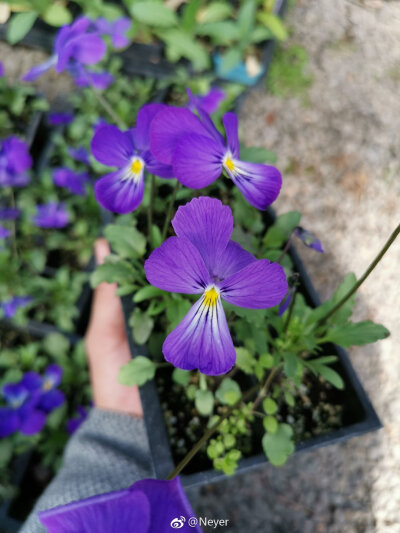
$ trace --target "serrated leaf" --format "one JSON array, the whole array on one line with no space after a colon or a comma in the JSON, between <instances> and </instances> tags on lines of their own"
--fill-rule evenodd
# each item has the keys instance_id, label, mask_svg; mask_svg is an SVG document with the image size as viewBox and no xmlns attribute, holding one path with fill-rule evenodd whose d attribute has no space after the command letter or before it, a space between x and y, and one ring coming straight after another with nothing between
<instances>
[{"instance_id":1,"label":"serrated leaf","mask_svg":"<svg viewBox=\"0 0 400 533\"><path fill-rule=\"evenodd\" d=\"M37 12L21 12L23 13L18 13L13 16L10 21L7 28L7 39L9 43L13 45L17 43L26 36L33 26L38 16Z\"/></svg>"},{"instance_id":2,"label":"serrated leaf","mask_svg":"<svg viewBox=\"0 0 400 533\"><path fill-rule=\"evenodd\" d=\"M224 378L222 381L215 394L217 399L223 404L231 406L235 404L239 400L241 396L241 391L239 386L237 382L229 378Z\"/></svg>"},{"instance_id":3,"label":"serrated leaf","mask_svg":"<svg viewBox=\"0 0 400 533\"><path fill-rule=\"evenodd\" d=\"M130 284L135 277L135 271L131 264L121 259L114 255L109 255L106 259L104 264L97 266L96 270L91 275L90 280L92 288L94 288L102 282L122 284Z\"/></svg>"},{"instance_id":4,"label":"serrated leaf","mask_svg":"<svg viewBox=\"0 0 400 533\"><path fill-rule=\"evenodd\" d=\"M148 381L154 378L156 368L156 364L145 356L137 356L126 364L121 367L118 374L118 382L123 385L128 386L136 385L141 386Z\"/></svg>"},{"instance_id":5,"label":"serrated leaf","mask_svg":"<svg viewBox=\"0 0 400 533\"><path fill-rule=\"evenodd\" d=\"M154 27L166 28L178 25L178 19L176 13L164 5L160 2L150 1L141 1L139 2L135 2L130 9L132 17L142 24Z\"/></svg>"},{"instance_id":6,"label":"serrated leaf","mask_svg":"<svg viewBox=\"0 0 400 533\"><path fill-rule=\"evenodd\" d=\"M133 330L133 336L136 343L140 345L144 344L148 339L153 329L154 325L154 321L149 315L138 308L135 309L129 320L129 324Z\"/></svg>"},{"instance_id":7,"label":"serrated leaf","mask_svg":"<svg viewBox=\"0 0 400 533\"><path fill-rule=\"evenodd\" d=\"M203 416L208 416L212 413L214 404L214 398L212 392L208 390L196 390L195 397L195 406L198 412Z\"/></svg>"},{"instance_id":8,"label":"serrated leaf","mask_svg":"<svg viewBox=\"0 0 400 533\"><path fill-rule=\"evenodd\" d=\"M145 254L146 248L146 237L134 227L123 226L115 224L110 224L105 227L104 232L105 237L109 242L112 248L117 254L123 258L136 258L137 256L141 257Z\"/></svg>"},{"instance_id":9,"label":"serrated leaf","mask_svg":"<svg viewBox=\"0 0 400 533\"><path fill-rule=\"evenodd\" d=\"M276 433L267 433L263 436L262 443L265 455L272 464L276 466L281 466L286 463L287 459L294 451L295 447L292 439L293 431L291 427L287 424L279 424Z\"/></svg>"},{"instance_id":10,"label":"serrated leaf","mask_svg":"<svg viewBox=\"0 0 400 533\"><path fill-rule=\"evenodd\" d=\"M383 325L377 324L371 321L364 321L362 322L354 323L350 322L338 328L329 330L325 338L326 341L334 343L346 348L356 345L359 346L374 342L388 337L390 333Z\"/></svg>"}]
</instances>

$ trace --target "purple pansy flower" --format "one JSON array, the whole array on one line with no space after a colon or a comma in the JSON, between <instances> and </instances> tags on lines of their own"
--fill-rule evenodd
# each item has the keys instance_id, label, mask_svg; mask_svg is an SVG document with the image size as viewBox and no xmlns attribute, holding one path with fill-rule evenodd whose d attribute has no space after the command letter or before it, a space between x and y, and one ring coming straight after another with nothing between
<instances>
[{"instance_id":1,"label":"purple pansy flower","mask_svg":"<svg viewBox=\"0 0 400 533\"><path fill-rule=\"evenodd\" d=\"M66 425L67 432L71 435L76 431L87 418L89 413L89 409L82 406L78 406L76 412L76 413L73 418L67 420Z\"/></svg>"},{"instance_id":2,"label":"purple pansy flower","mask_svg":"<svg viewBox=\"0 0 400 533\"><path fill-rule=\"evenodd\" d=\"M27 172L32 167L32 159L29 153L29 149L26 143L14 136L12 136L0 141L0 186L7 186L18 187L25 186L29 181L29 176Z\"/></svg>"},{"instance_id":3,"label":"purple pansy flower","mask_svg":"<svg viewBox=\"0 0 400 533\"><path fill-rule=\"evenodd\" d=\"M189 370L197 368L205 374L216 375L228 372L235 363L236 355L222 305L222 299L241 308L260 309L272 307L280 303L288 288L285 274L282 267L265 259L258 260L238 244L230 239L233 229L233 217L230 208L222 204L219 200L206 197L200 197L179 208L172 222L177 237L170 237L157 249L151 255L145 263L145 273L150 284L166 291L201 295L200 299L195 303L181 322L168 336L163 345L163 353L166 359L178 368Z\"/></svg>"},{"instance_id":4,"label":"purple pansy flower","mask_svg":"<svg viewBox=\"0 0 400 533\"><path fill-rule=\"evenodd\" d=\"M175 177L185 186L196 189L204 188L216 180L224 169L228 176L239 189L250 204L259 209L265 209L278 197L282 184L281 173L273 166L257 163L245 162L240 160L240 147L238 135L238 120L236 115L231 112L226 113L222 119L225 129L227 140L220 134L209 116L201 107L197 107L199 118L188 109L168 107L157 114L152 123L150 134L150 148L156 158L164 164L172 164Z\"/></svg>"},{"instance_id":5,"label":"purple pansy flower","mask_svg":"<svg viewBox=\"0 0 400 533\"><path fill-rule=\"evenodd\" d=\"M0 225L0 240L6 239L7 238L11 235L11 231L5 228Z\"/></svg>"},{"instance_id":6,"label":"purple pansy flower","mask_svg":"<svg viewBox=\"0 0 400 533\"><path fill-rule=\"evenodd\" d=\"M102 533L119 533L131 531L138 533L168 533L175 528L185 533L201 533L201 528L197 525L189 526L189 519L195 516L190 504L185 494L179 477L168 481L152 479L140 480L127 489L94 496L45 511L39 511L38 517L49 533L93 532L99 530L100 523Z\"/></svg>"},{"instance_id":7,"label":"purple pansy flower","mask_svg":"<svg viewBox=\"0 0 400 533\"><path fill-rule=\"evenodd\" d=\"M53 202L48 204L38 205L37 208L37 214L33 218L33 222L37 227L48 228L63 228L68 224L69 220L69 215L63 203L59 204Z\"/></svg>"},{"instance_id":8,"label":"purple pansy flower","mask_svg":"<svg viewBox=\"0 0 400 533\"><path fill-rule=\"evenodd\" d=\"M70 74L73 76L75 82L78 87L85 87L92 86L96 89L103 90L107 89L114 80L114 76L107 71L100 72L86 69L81 65L77 63L77 64L72 65L69 69Z\"/></svg>"},{"instance_id":9,"label":"purple pansy flower","mask_svg":"<svg viewBox=\"0 0 400 533\"><path fill-rule=\"evenodd\" d=\"M320 253L325 253L321 241L317 237L307 230L299 226L295 228L294 233L303 243L307 247L311 248Z\"/></svg>"},{"instance_id":10,"label":"purple pansy flower","mask_svg":"<svg viewBox=\"0 0 400 533\"><path fill-rule=\"evenodd\" d=\"M149 149L149 133L150 125L155 116L166 106L162 104L149 104L142 107L138 113L136 127L125 132L120 131L116 126L109 125L98 128L92 140L91 147L93 156L103 165L118 167L117 171L111 173L98 180L95 186L95 192L98 202L106 209L115 213L124 214L131 212L139 206L143 198L144 190L144 170L148 172L163 178L171 178L173 174L172 167L158 162L153 156Z\"/></svg>"},{"instance_id":11,"label":"purple pansy flower","mask_svg":"<svg viewBox=\"0 0 400 533\"><path fill-rule=\"evenodd\" d=\"M204 95L194 95L188 87L187 92L189 100L188 103L188 107L191 111L195 111L200 108L209 115L217 111L222 101L224 101L226 97L226 92L219 88L212 87L208 93Z\"/></svg>"},{"instance_id":12,"label":"purple pansy flower","mask_svg":"<svg viewBox=\"0 0 400 533\"><path fill-rule=\"evenodd\" d=\"M64 403L65 397L63 393L56 388L60 383L62 375L62 368L54 364L48 367L42 377L35 372L27 372L23 377L20 382L6 384L3 388L3 396L8 406L0 408L0 438L6 437L18 430L25 435L34 435L41 431L46 421L47 415Z\"/></svg>"},{"instance_id":13,"label":"purple pansy flower","mask_svg":"<svg viewBox=\"0 0 400 533\"><path fill-rule=\"evenodd\" d=\"M74 120L74 116L73 113L69 112L53 112L48 115L48 120L50 125L54 125L69 124Z\"/></svg>"},{"instance_id":14,"label":"purple pansy flower","mask_svg":"<svg viewBox=\"0 0 400 533\"><path fill-rule=\"evenodd\" d=\"M10 318L14 317L18 309L27 305L33 300L31 296L15 296L11 298L11 299L1 303L0 305L2 309L3 313L6 318Z\"/></svg>"},{"instance_id":15,"label":"purple pansy flower","mask_svg":"<svg viewBox=\"0 0 400 533\"><path fill-rule=\"evenodd\" d=\"M113 21L109 21L103 17L96 19L95 24L98 30L101 35L106 35L110 36L113 48L117 50L125 47L129 45L130 41L126 34L130 29L132 25L131 19L124 17L119 18Z\"/></svg>"},{"instance_id":16,"label":"purple pansy flower","mask_svg":"<svg viewBox=\"0 0 400 533\"><path fill-rule=\"evenodd\" d=\"M4 76L4 66L2 62L0 60L0 78Z\"/></svg>"},{"instance_id":17,"label":"purple pansy flower","mask_svg":"<svg viewBox=\"0 0 400 533\"><path fill-rule=\"evenodd\" d=\"M76 65L93 65L99 62L104 56L106 52L106 45L94 27L92 21L86 17L79 17L73 24L64 26L59 31L56 38L54 48L54 54L45 63L35 66L23 77L23 81L34 81L52 67L59 73L65 70L72 71Z\"/></svg>"},{"instance_id":18,"label":"purple pansy flower","mask_svg":"<svg viewBox=\"0 0 400 533\"><path fill-rule=\"evenodd\" d=\"M86 194L85 186L90 180L89 174L85 172L77 172L70 169L66 167L61 167L53 170L53 181L55 185L66 188L74 194L80 195L82 196Z\"/></svg>"},{"instance_id":19,"label":"purple pansy flower","mask_svg":"<svg viewBox=\"0 0 400 533\"><path fill-rule=\"evenodd\" d=\"M5 208L0 208L0 220L14 220L19 217L20 213L20 210L16 208L11 207L7 207Z\"/></svg>"},{"instance_id":20,"label":"purple pansy flower","mask_svg":"<svg viewBox=\"0 0 400 533\"><path fill-rule=\"evenodd\" d=\"M90 155L88 151L85 147L81 146L77 148L69 147L68 150L68 154L75 160L83 163L87 165L90 165Z\"/></svg>"}]
</instances>

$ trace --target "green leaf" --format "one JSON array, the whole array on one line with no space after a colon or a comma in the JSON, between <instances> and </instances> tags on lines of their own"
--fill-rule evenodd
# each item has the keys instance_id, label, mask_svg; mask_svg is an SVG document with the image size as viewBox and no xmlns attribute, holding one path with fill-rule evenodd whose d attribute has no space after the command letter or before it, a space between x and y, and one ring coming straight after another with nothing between
<instances>
[{"instance_id":1,"label":"green leaf","mask_svg":"<svg viewBox=\"0 0 400 533\"><path fill-rule=\"evenodd\" d=\"M13 16L10 21L7 28L7 39L10 44L15 44L25 37L28 32L30 31L38 16L37 12L21 12L23 13L18 13Z\"/></svg>"},{"instance_id":2,"label":"green leaf","mask_svg":"<svg viewBox=\"0 0 400 533\"><path fill-rule=\"evenodd\" d=\"M222 57L222 61L219 69L222 76L228 73L238 65L242 60L242 51L238 48L232 48L225 53L224 53Z\"/></svg>"},{"instance_id":3,"label":"green leaf","mask_svg":"<svg viewBox=\"0 0 400 533\"><path fill-rule=\"evenodd\" d=\"M191 33L195 27L196 23L196 17L202 0L191 0L183 7L183 13L181 19L181 26L186 32Z\"/></svg>"},{"instance_id":4,"label":"green leaf","mask_svg":"<svg viewBox=\"0 0 400 533\"><path fill-rule=\"evenodd\" d=\"M318 367L319 374L327 381L337 388L341 390L344 389L344 383L340 375L335 371L329 367L323 365Z\"/></svg>"},{"instance_id":5,"label":"green leaf","mask_svg":"<svg viewBox=\"0 0 400 533\"><path fill-rule=\"evenodd\" d=\"M158 248L162 243L162 237L161 232L158 226L154 224L152 226L152 244L153 248Z\"/></svg>"},{"instance_id":6,"label":"green leaf","mask_svg":"<svg viewBox=\"0 0 400 533\"><path fill-rule=\"evenodd\" d=\"M274 359L272 355L267 353L263 354L261 354L259 360L263 368L268 369L272 368L274 365Z\"/></svg>"},{"instance_id":7,"label":"green leaf","mask_svg":"<svg viewBox=\"0 0 400 533\"><path fill-rule=\"evenodd\" d=\"M195 406L200 415L204 416L208 416L212 413L214 404L214 398L212 392L208 390L196 390L195 397Z\"/></svg>"},{"instance_id":8,"label":"green leaf","mask_svg":"<svg viewBox=\"0 0 400 533\"><path fill-rule=\"evenodd\" d=\"M157 296L161 296L166 293L165 292L153 286L149 285L142 288L138 291L136 293L133 299L134 303L139 303L145 300L151 299L157 297Z\"/></svg>"},{"instance_id":9,"label":"green leaf","mask_svg":"<svg viewBox=\"0 0 400 533\"><path fill-rule=\"evenodd\" d=\"M216 1L211 3L207 6L201 10L197 19L199 23L204 24L223 21L229 17L232 13L232 6L224 2Z\"/></svg>"},{"instance_id":10,"label":"green leaf","mask_svg":"<svg viewBox=\"0 0 400 533\"><path fill-rule=\"evenodd\" d=\"M273 34L277 39L283 41L287 39L287 31L282 20L278 16L271 13L267 13L263 12L258 14L258 20L266 26Z\"/></svg>"},{"instance_id":11,"label":"green leaf","mask_svg":"<svg viewBox=\"0 0 400 533\"><path fill-rule=\"evenodd\" d=\"M301 217L301 213L296 211L292 211L285 214L280 215L277 219L273 226L269 228L263 240L264 244L267 248L279 248L284 245L291 235L293 231L299 224Z\"/></svg>"},{"instance_id":12,"label":"green leaf","mask_svg":"<svg viewBox=\"0 0 400 533\"><path fill-rule=\"evenodd\" d=\"M57 27L69 24L71 23L72 19L71 13L69 11L64 5L55 3L50 5L42 15L43 20L48 24Z\"/></svg>"},{"instance_id":13,"label":"green leaf","mask_svg":"<svg viewBox=\"0 0 400 533\"><path fill-rule=\"evenodd\" d=\"M13 444L10 440L6 440L4 439L0 441L0 467L6 467L9 463L11 459L13 452Z\"/></svg>"},{"instance_id":14,"label":"green leaf","mask_svg":"<svg viewBox=\"0 0 400 533\"><path fill-rule=\"evenodd\" d=\"M208 68L210 61L209 55L200 43L191 37L190 35L179 29L173 29L160 33L160 37L166 42L167 46L166 52L169 60L175 62L182 58L185 58L192 62L193 67L197 72Z\"/></svg>"},{"instance_id":15,"label":"green leaf","mask_svg":"<svg viewBox=\"0 0 400 533\"><path fill-rule=\"evenodd\" d=\"M241 146L240 155L243 161L247 161L257 163L268 164L272 164L276 163L277 158L276 153L268 150L263 147L251 147Z\"/></svg>"},{"instance_id":16,"label":"green leaf","mask_svg":"<svg viewBox=\"0 0 400 533\"><path fill-rule=\"evenodd\" d=\"M254 365L254 358L250 351L243 347L235 348L236 354L236 365L243 371L247 374L252 374Z\"/></svg>"},{"instance_id":17,"label":"green leaf","mask_svg":"<svg viewBox=\"0 0 400 533\"><path fill-rule=\"evenodd\" d=\"M228 45L240 39L240 34L236 23L229 21L222 21L220 22L216 22L204 24L199 25L197 29L197 34L203 36L208 36L212 40L215 45Z\"/></svg>"},{"instance_id":18,"label":"green leaf","mask_svg":"<svg viewBox=\"0 0 400 533\"><path fill-rule=\"evenodd\" d=\"M354 323L350 322L341 327L329 330L325 338L326 341L334 343L346 348L355 345L359 346L374 342L388 337L390 333L383 325L377 324L371 321L362 321L364 322Z\"/></svg>"},{"instance_id":19,"label":"green leaf","mask_svg":"<svg viewBox=\"0 0 400 533\"><path fill-rule=\"evenodd\" d=\"M132 265L114 255L108 255L104 264L97 266L96 270L91 275L90 280L92 288L94 288L104 281L108 283L129 284L135 277L135 271Z\"/></svg>"},{"instance_id":20,"label":"green leaf","mask_svg":"<svg viewBox=\"0 0 400 533\"><path fill-rule=\"evenodd\" d=\"M241 391L239 386L237 382L229 378L224 378L216 392L216 396L219 401L223 404L231 406L235 404L239 400L241 396Z\"/></svg>"},{"instance_id":21,"label":"green leaf","mask_svg":"<svg viewBox=\"0 0 400 533\"><path fill-rule=\"evenodd\" d=\"M164 5L160 2L152 1L141 1L135 3L131 8L131 14L134 19L143 24L154 27L166 28L178 25L178 19L176 13Z\"/></svg>"},{"instance_id":22,"label":"green leaf","mask_svg":"<svg viewBox=\"0 0 400 533\"><path fill-rule=\"evenodd\" d=\"M255 18L256 0L246 0L242 5L239 11L238 16L238 25L242 41L246 42L249 38L253 29L254 25Z\"/></svg>"},{"instance_id":23,"label":"green leaf","mask_svg":"<svg viewBox=\"0 0 400 533\"><path fill-rule=\"evenodd\" d=\"M276 466L281 466L286 462L288 458L295 450L294 444L292 439L293 435L293 429L287 424L279 424L276 433L267 433L263 436L262 443L265 454L271 463Z\"/></svg>"},{"instance_id":24,"label":"green leaf","mask_svg":"<svg viewBox=\"0 0 400 533\"><path fill-rule=\"evenodd\" d=\"M167 306L167 317L169 324L168 331L172 331L181 321L190 309L191 305L189 301L180 297L175 298L177 299L169 299Z\"/></svg>"},{"instance_id":25,"label":"green leaf","mask_svg":"<svg viewBox=\"0 0 400 533\"><path fill-rule=\"evenodd\" d=\"M137 356L129 362L121 367L118 374L118 382L123 385L128 386L136 385L141 386L148 381L154 378L156 368L156 364L146 357L142 356Z\"/></svg>"},{"instance_id":26,"label":"green leaf","mask_svg":"<svg viewBox=\"0 0 400 533\"><path fill-rule=\"evenodd\" d=\"M146 249L146 237L134 227L125 226L110 224L105 227L104 232L106 238L115 252L123 258L134 258L144 256Z\"/></svg>"},{"instance_id":27,"label":"green leaf","mask_svg":"<svg viewBox=\"0 0 400 533\"><path fill-rule=\"evenodd\" d=\"M43 343L43 347L46 352L51 356L56 358L60 356L66 355L70 348L70 342L65 336L60 333L54 332L47 335Z\"/></svg>"},{"instance_id":28,"label":"green leaf","mask_svg":"<svg viewBox=\"0 0 400 533\"><path fill-rule=\"evenodd\" d=\"M275 417L271 416L267 416L263 418L263 424L264 428L268 433L272 433L273 434L277 432L278 428L278 423Z\"/></svg>"},{"instance_id":29,"label":"green leaf","mask_svg":"<svg viewBox=\"0 0 400 533\"><path fill-rule=\"evenodd\" d=\"M145 312L136 307L129 320L129 324L133 330L133 336L136 343L140 345L144 344L148 339L153 329L154 325L154 320Z\"/></svg>"},{"instance_id":30,"label":"green leaf","mask_svg":"<svg viewBox=\"0 0 400 533\"><path fill-rule=\"evenodd\" d=\"M299 359L297 355L293 353L289 352L283 354L284 360L284 371L287 376L291 378L295 378L297 374L299 362Z\"/></svg>"},{"instance_id":31,"label":"green leaf","mask_svg":"<svg viewBox=\"0 0 400 533\"><path fill-rule=\"evenodd\" d=\"M175 368L172 374L172 378L174 382L182 386L184 386L188 384L190 379L190 372L177 368Z\"/></svg>"},{"instance_id":32,"label":"green leaf","mask_svg":"<svg viewBox=\"0 0 400 533\"><path fill-rule=\"evenodd\" d=\"M266 414L270 415L274 415L277 412L278 408L278 407L275 401L271 398L268 397L263 400L263 408Z\"/></svg>"}]
</instances>

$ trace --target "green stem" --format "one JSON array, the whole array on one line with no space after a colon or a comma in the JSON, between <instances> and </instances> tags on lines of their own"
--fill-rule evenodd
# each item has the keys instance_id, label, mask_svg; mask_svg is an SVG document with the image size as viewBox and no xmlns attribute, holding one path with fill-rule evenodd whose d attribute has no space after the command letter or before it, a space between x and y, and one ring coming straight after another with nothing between
<instances>
[{"instance_id":1,"label":"green stem","mask_svg":"<svg viewBox=\"0 0 400 533\"><path fill-rule=\"evenodd\" d=\"M150 199L148 209L148 238L151 250L153 248L152 243L152 236L153 214L153 208L155 193L155 179L154 175L151 175L150 195Z\"/></svg>"},{"instance_id":2,"label":"green stem","mask_svg":"<svg viewBox=\"0 0 400 533\"><path fill-rule=\"evenodd\" d=\"M289 324L292 317L294 306L296 294L296 289L294 289L294 294L293 292L292 298L289 305L289 308L287 316L283 329L283 330L286 335L288 328Z\"/></svg>"},{"instance_id":3,"label":"green stem","mask_svg":"<svg viewBox=\"0 0 400 533\"><path fill-rule=\"evenodd\" d=\"M167 214L163 228L162 235L162 241L164 241L167 234L168 229L172 216L173 209L176 197L177 192L180 186L180 182L177 180L174 188L172 194L170 202L168 208Z\"/></svg>"},{"instance_id":4,"label":"green stem","mask_svg":"<svg viewBox=\"0 0 400 533\"><path fill-rule=\"evenodd\" d=\"M190 461L214 433L222 423L223 421L227 419L240 404L243 401L250 399L252 395L256 392L259 387L259 383L250 389L231 407L227 410L225 414L220 416L218 420L206 431L200 439L182 460L176 467L168 476L166 479L170 480L178 476L183 469Z\"/></svg>"},{"instance_id":5,"label":"green stem","mask_svg":"<svg viewBox=\"0 0 400 533\"><path fill-rule=\"evenodd\" d=\"M100 92L98 92L91 84L92 91L95 97L100 104L109 115L112 119L114 122L120 129L124 130L128 129L125 123L114 111L110 105L103 96Z\"/></svg>"},{"instance_id":6,"label":"green stem","mask_svg":"<svg viewBox=\"0 0 400 533\"><path fill-rule=\"evenodd\" d=\"M372 272L381 260L395 240L400 232L400 223L393 232L381 250L362 276L348 292L331 310L322 317L321 317L314 327L317 328L324 324L333 314L337 312L358 289L362 285Z\"/></svg>"}]
</instances>

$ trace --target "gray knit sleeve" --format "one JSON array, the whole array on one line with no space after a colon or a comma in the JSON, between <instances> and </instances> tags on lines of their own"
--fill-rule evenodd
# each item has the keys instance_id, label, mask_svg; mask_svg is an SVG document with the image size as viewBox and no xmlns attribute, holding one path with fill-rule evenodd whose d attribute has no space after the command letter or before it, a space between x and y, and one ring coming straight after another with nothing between
<instances>
[{"instance_id":1,"label":"gray knit sleeve","mask_svg":"<svg viewBox=\"0 0 400 533\"><path fill-rule=\"evenodd\" d=\"M52 482L38 501L30 516L19 533L45 533L45 529L40 523L36 515L37 511L48 509L77 500L95 495L128 487L139 479L153 477L153 473L146 431L143 420L127 415L94 408L87 419L71 438L65 450L62 467Z\"/></svg>"}]
</instances>

